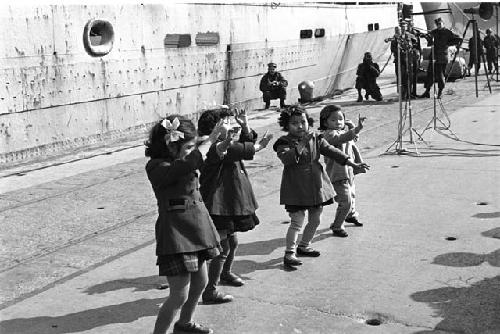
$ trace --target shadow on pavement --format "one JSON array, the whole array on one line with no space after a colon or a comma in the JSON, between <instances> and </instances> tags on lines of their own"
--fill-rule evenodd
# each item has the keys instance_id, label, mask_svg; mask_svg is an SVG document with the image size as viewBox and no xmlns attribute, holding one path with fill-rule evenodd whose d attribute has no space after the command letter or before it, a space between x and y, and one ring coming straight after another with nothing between
<instances>
[{"instance_id":1,"label":"shadow on pavement","mask_svg":"<svg viewBox=\"0 0 500 334\"><path fill-rule=\"evenodd\" d=\"M259 241L243 244L239 244L236 256L257 255L266 255L270 254L274 251L279 248L285 248L285 237L284 238L278 238L267 240ZM329 234L322 234L331 230L327 228L325 229L321 229L316 231L316 235L312 242L317 242L329 237L333 235ZM283 235L285 236L286 232L286 229L283 229ZM301 238L300 234L298 240Z\"/></svg>"},{"instance_id":2,"label":"shadow on pavement","mask_svg":"<svg viewBox=\"0 0 500 334\"><path fill-rule=\"evenodd\" d=\"M283 258L281 255L280 257L263 262L258 262L250 260L236 260L233 264L234 272L246 280L251 280L251 278L245 275L249 274L256 271L263 270L283 270Z\"/></svg>"},{"instance_id":3,"label":"shadow on pavement","mask_svg":"<svg viewBox=\"0 0 500 334\"><path fill-rule=\"evenodd\" d=\"M134 290L132 292L146 291L156 289L160 283L160 278L157 274L153 276L140 277L132 278L124 278L110 281L95 285L88 288L83 292L90 295L99 294L124 289L128 289L133 288Z\"/></svg>"},{"instance_id":4,"label":"shadow on pavement","mask_svg":"<svg viewBox=\"0 0 500 334\"><path fill-rule=\"evenodd\" d=\"M472 216L474 218L485 219L489 219L500 218L500 212L489 212L485 213L478 213ZM500 233L500 228L496 229L498 230L497 233Z\"/></svg>"},{"instance_id":5,"label":"shadow on pavement","mask_svg":"<svg viewBox=\"0 0 500 334\"><path fill-rule=\"evenodd\" d=\"M285 245L285 237L281 238L278 238L267 240L248 243L239 245L235 256L258 255L268 255L275 251L275 250L282 247L284 252ZM283 266L283 258L281 255L280 257L263 262L258 262L250 260L235 260L233 265L235 273L239 275L246 275L255 271L262 270L286 270ZM332 237L332 233L323 234L331 229L327 228L325 229L317 230L316 235L312 242L317 242L327 238ZM286 229L284 229L282 234L286 234ZM243 276L244 279L249 279L251 278ZM300 234L298 240L300 240Z\"/></svg>"},{"instance_id":6,"label":"shadow on pavement","mask_svg":"<svg viewBox=\"0 0 500 334\"><path fill-rule=\"evenodd\" d=\"M472 334L483 333L496 333L500 332L500 319L498 315L500 311L500 275L492 278L487 278L475 283L468 287L445 287L417 292L411 295L412 299L418 302L428 303L430 307L435 310L435 317L440 317L444 319L436 325L435 330L449 331L451 332ZM434 333L436 332L431 330L429 331L419 331L414 334Z\"/></svg>"},{"instance_id":7,"label":"shadow on pavement","mask_svg":"<svg viewBox=\"0 0 500 334\"><path fill-rule=\"evenodd\" d=\"M442 254L434 258L432 263L438 265L454 267L464 267L477 266L483 263L487 263L495 267L500 267L500 248L488 254L478 254L466 252L457 252Z\"/></svg>"},{"instance_id":8,"label":"shadow on pavement","mask_svg":"<svg viewBox=\"0 0 500 334\"><path fill-rule=\"evenodd\" d=\"M131 323L141 318L149 316L156 316L158 312L160 304L164 302L165 298L159 298L155 299L141 299L129 302L92 309L60 316L43 316L28 318L22 318L7 320L0 322L0 333L41 333L59 334L68 333L75 333L89 330L99 327L117 323Z\"/></svg>"},{"instance_id":9,"label":"shadow on pavement","mask_svg":"<svg viewBox=\"0 0 500 334\"><path fill-rule=\"evenodd\" d=\"M481 233L482 236L488 237L500 239L500 227L498 227Z\"/></svg>"},{"instance_id":10,"label":"shadow on pavement","mask_svg":"<svg viewBox=\"0 0 500 334\"><path fill-rule=\"evenodd\" d=\"M436 325L435 330L456 332L469 334L484 333L500 333L500 297L500 275L492 278L485 278L466 287L460 287L448 286L414 293L410 296L414 301L428 303L436 312L435 316L444 319ZM488 254L479 254L463 252L448 253L437 256L432 263L445 266L458 267L465 267L476 266L486 263L495 267L500 267L500 248ZM483 236L489 237L500 229L496 228L482 233ZM414 334L424 334L437 333L436 331L418 331ZM464 280L460 278L461 283L466 285L473 277Z\"/></svg>"}]
</instances>

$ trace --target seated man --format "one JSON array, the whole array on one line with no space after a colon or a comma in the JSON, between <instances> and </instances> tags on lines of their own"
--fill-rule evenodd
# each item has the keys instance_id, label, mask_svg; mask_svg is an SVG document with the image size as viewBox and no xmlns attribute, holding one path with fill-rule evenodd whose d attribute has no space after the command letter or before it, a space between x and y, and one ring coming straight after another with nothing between
<instances>
[{"instance_id":1,"label":"seated man","mask_svg":"<svg viewBox=\"0 0 500 334\"><path fill-rule=\"evenodd\" d=\"M366 52L363 59L363 63L359 64L357 70L356 75L357 75L355 87L358 91L358 97L357 101L360 102L364 100L361 94L361 89L365 89L366 92L365 97L366 101L370 95L377 101L382 101L382 96L380 92L380 89L376 82L376 78L380 75L380 70L378 64L372 62L372 56L370 52Z\"/></svg>"},{"instance_id":2,"label":"seated man","mask_svg":"<svg viewBox=\"0 0 500 334\"><path fill-rule=\"evenodd\" d=\"M275 99L280 99L280 106L282 109L285 105L286 93L286 88L288 83L280 73L276 71L276 63L268 63L268 71L262 78L260 82L260 89L263 93L263 99L265 103L265 107L267 110L270 106L270 100Z\"/></svg>"}]
</instances>

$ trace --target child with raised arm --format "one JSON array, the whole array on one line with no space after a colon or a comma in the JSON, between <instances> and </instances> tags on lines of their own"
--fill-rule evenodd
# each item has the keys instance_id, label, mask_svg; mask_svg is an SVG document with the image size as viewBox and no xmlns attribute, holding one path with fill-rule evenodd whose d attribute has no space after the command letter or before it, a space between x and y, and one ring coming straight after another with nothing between
<instances>
[{"instance_id":1,"label":"child with raised arm","mask_svg":"<svg viewBox=\"0 0 500 334\"><path fill-rule=\"evenodd\" d=\"M357 170L364 171L370 167L363 163L355 163L351 161L349 156L331 145L320 135L309 130L314 122L303 107L297 106L289 106L282 110L279 119L279 124L287 134L276 141L273 147L284 166L280 190L280 204L283 204L291 219L291 222L286 235L286 246L284 260L285 267L294 268L303 263L294 254L315 257L319 256L320 252L312 248L310 244L319 225L323 206L333 203L334 192L330 180L319 160L321 155L327 156L341 164L351 166ZM301 240L297 246L298 235L304 223L306 210L308 214L308 222L305 227Z\"/></svg>"},{"instance_id":2,"label":"child with raised arm","mask_svg":"<svg viewBox=\"0 0 500 334\"><path fill-rule=\"evenodd\" d=\"M200 171L200 190L206 206L215 225L221 241L222 251L220 255L212 259L209 265L208 278L208 283L202 295L203 303L212 304L223 303L232 301L233 297L216 290L219 280L234 286L240 286L244 284L243 280L231 271L234 258L238 245L237 232L245 232L253 229L260 222L255 213L258 206L243 160L252 160L255 153L266 147L272 136L265 136L256 144L257 134L249 127L246 113L243 109L234 113L225 106L218 109L205 111L200 117L198 124L198 131L201 136L210 133L218 122L222 122L223 131L215 143L210 147L204 164Z\"/></svg>"},{"instance_id":3,"label":"child with raised arm","mask_svg":"<svg viewBox=\"0 0 500 334\"><path fill-rule=\"evenodd\" d=\"M197 170L201 167L204 155L221 131L221 123L216 126L206 141L198 144L195 126L191 121L178 115L172 115L153 126L145 143L146 147L145 155L150 158L146 166L146 172L157 200L158 216L155 227L157 264L159 268L159 275L167 277L170 290L169 296L160 309L155 323L154 334L165 334L180 308L180 316L174 327L174 333L212 333L212 330L193 322L192 317L199 299L207 282L207 271L205 261L219 255L219 244L218 235L200 194Z\"/></svg>"},{"instance_id":4,"label":"child with raised arm","mask_svg":"<svg viewBox=\"0 0 500 334\"><path fill-rule=\"evenodd\" d=\"M355 208L355 195L354 176L355 172L352 167L341 164L325 156L326 171L332 183L336 194L335 200L338 204L334 221L330 226L334 235L340 237L347 237L348 235L344 226L344 221L359 226L363 225L358 219L359 215ZM358 139L358 134L363 128L364 117L359 117L358 124L355 128L351 122L345 120L345 116L338 105L330 105L323 108L320 113L320 125L319 129L323 131L324 137L329 143L348 155L356 162L362 162L361 156L353 141Z\"/></svg>"}]
</instances>

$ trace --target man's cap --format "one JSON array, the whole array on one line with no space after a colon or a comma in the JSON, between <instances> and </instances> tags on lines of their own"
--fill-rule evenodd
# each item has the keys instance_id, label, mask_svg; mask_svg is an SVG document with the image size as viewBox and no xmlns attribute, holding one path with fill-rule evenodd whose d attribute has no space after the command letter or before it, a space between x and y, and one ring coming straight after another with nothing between
<instances>
[{"instance_id":1,"label":"man's cap","mask_svg":"<svg viewBox=\"0 0 500 334\"><path fill-rule=\"evenodd\" d=\"M276 68L277 67L276 63L270 62L272 63L268 63L268 67L275 67Z\"/></svg>"},{"instance_id":2,"label":"man's cap","mask_svg":"<svg viewBox=\"0 0 500 334\"><path fill-rule=\"evenodd\" d=\"M438 17L438 18L433 21L436 23L436 24L444 22L443 21L441 17Z\"/></svg>"}]
</instances>

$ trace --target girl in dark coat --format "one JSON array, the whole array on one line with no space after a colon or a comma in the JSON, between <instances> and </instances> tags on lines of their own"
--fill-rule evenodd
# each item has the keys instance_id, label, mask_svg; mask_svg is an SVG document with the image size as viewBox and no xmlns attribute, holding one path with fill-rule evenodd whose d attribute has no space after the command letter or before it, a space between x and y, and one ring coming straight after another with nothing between
<instances>
[{"instance_id":1,"label":"girl in dark coat","mask_svg":"<svg viewBox=\"0 0 500 334\"><path fill-rule=\"evenodd\" d=\"M229 302L234 298L230 295L226 295L216 290L219 279L230 285L239 286L244 284L240 277L230 271L238 244L236 232L243 232L253 229L259 222L255 212L258 206L244 165L242 160L251 160L256 152L266 147L272 136L265 136L255 145L257 134L249 128L246 114L244 110L234 113L224 106L223 108L205 111L201 116L198 123L198 131L201 136L210 133L217 122L222 121L225 130L217 141L210 148L203 166L200 170L200 189L203 199L217 229L221 241L222 253L210 262L208 276L208 284L202 295L203 303L222 303ZM239 126L235 127L232 122L233 116Z\"/></svg>"},{"instance_id":2,"label":"girl in dark coat","mask_svg":"<svg viewBox=\"0 0 500 334\"><path fill-rule=\"evenodd\" d=\"M212 330L192 322L192 317L201 294L207 282L207 272L205 261L218 255L218 235L200 194L197 170L202 164L204 155L210 146L218 137L222 128L221 123L216 126L206 141L200 144L196 143L196 129L192 122L177 115L172 115L156 124L151 130L146 145L146 156L151 157L146 166L146 171L157 201L159 215L155 225L157 262L160 276L166 276L170 287L170 295L159 310L153 334L166 333L177 312L181 310L180 317L174 326L174 332L180 331L191 333L212 333Z\"/></svg>"},{"instance_id":3,"label":"girl in dark coat","mask_svg":"<svg viewBox=\"0 0 500 334\"><path fill-rule=\"evenodd\" d=\"M308 130L313 121L302 106L289 106L282 110L279 119L279 124L288 134L279 138L273 146L284 166L281 183L280 194L280 204L283 204L291 219L291 222L286 235L286 246L284 260L285 267L293 267L303 264L300 260L296 258L295 253L304 256L316 257L320 255L319 251L313 249L310 244L320 223L320 218L324 205L333 204L334 191L328 176L319 161L321 155L327 156L342 165L348 165L361 172L370 168L364 163L355 163L351 161L348 155L331 145L320 135ZM304 223L306 210L308 213L308 222L304 229L302 239L297 246L298 235Z\"/></svg>"}]
</instances>

